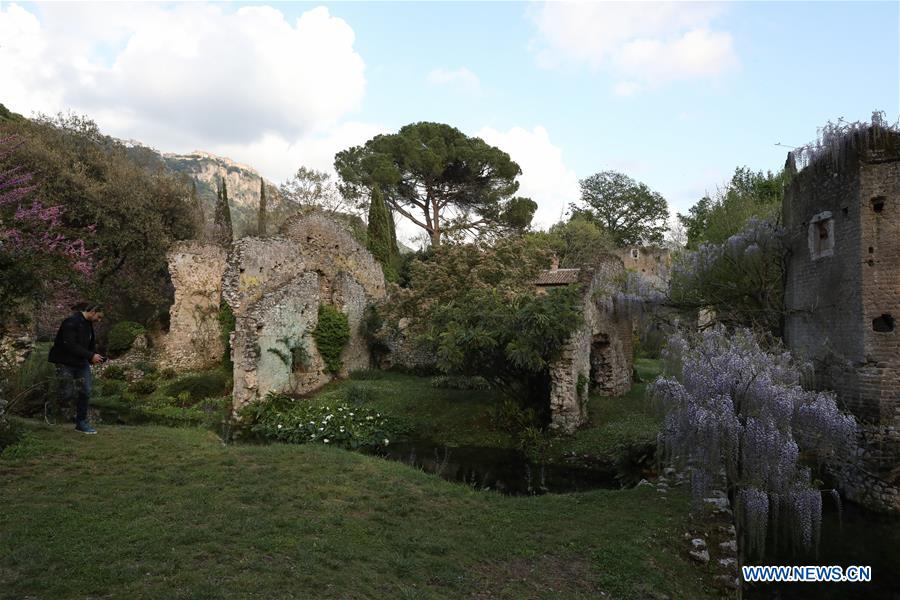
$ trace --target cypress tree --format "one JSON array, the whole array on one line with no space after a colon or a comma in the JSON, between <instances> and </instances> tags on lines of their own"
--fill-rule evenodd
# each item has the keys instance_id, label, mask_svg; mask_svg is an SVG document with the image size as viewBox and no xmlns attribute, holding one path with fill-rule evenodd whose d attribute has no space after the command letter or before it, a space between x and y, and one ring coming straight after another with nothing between
<instances>
[{"instance_id":1,"label":"cypress tree","mask_svg":"<svg viewBox=\"0 0 900 600\"><path fill-rule=\"evenodd\" d=\"M397 278L397 259L398 255L393 220L385 203L380 189L376 186L372 192L368 216L367 241L368 248L374 257L382 266L386 279L394 282Z\"/></svg>"},{"instance_id":2,"label":"cypress tree","mask_svg":"<svg viewBox=\"0 0 900 600\"><path fill-rule=\"evenodd\" d=\"M218 190L216 208L214 220L214 237L215 241L222 245L227 247L231 245L233 240L233 232L230 211L227 194L227 187L224 178L221 178L221 185Z\"/></svg>"},{"instance_id":3,"label":"cypress tree","mask_svg":"<svg viewBox=\"0 0 900 600\"><path fill-rule=\"evenodd\" d=\"M265 192L265 181L261 178L259 207L258 224L258 234L261 238L266 235L267 221L267 202Z\"/></svg>"}]
</instances>

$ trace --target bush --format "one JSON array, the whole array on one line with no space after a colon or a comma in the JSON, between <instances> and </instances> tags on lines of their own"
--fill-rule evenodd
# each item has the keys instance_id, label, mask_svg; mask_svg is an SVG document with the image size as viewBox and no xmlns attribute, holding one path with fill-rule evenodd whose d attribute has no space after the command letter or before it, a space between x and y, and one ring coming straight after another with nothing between
<instances>
[{"instance_id":1,"label":"bush","mask_svg":"<svg viewBox=\"0 0 900 600\"><path fill-rule=\"evenodd\" d=\"M142 378L133 382L128 386L128 390L139 395L148 395L154 392L157 386L154 382L146 378Z\"/></svg>"},{"instance_id":2,"label":"bush","mask_svg":"<svg viewBox=\"0 0 900 600\"><path fill-rule=\"evenodd\" d=\"M323 304L319 308L317 325L313 333L317 348L326 365L326 370L333 374L339 373L343 365L340 356L350 337L350 330L347 316L332 306Z\"/></svg>"},{"instance_id":3,"label":"bush","mask_svg":"<svg viewBox=\"0 0 900 600\"><path fill-rule=\"evenodd\" d=\"M9 413L27 416L42 414L45 402L50 398L55 398L58 394L58 385L55 365L47 361L50 343L36 344L34 349L20 366L12 382L7 409Z\"/></svg>"},{"instance_id":4,"label":"bush","mask_svg":"<svg viewBox=\"0 0 900 600\"><path fill-rule=\"evenodd\" d=\"M169 396L178 398L182 393L187 392L191 400L198 401L205 398L223 396L228 392L231 380L227 373L218 370L202 373L185 375L166 386L165 393Z\"/></svg>"},{"instance_id":5,"label":"bush","mask_svg":"<svg viewBox=\"0 0 900 600\"><path fill-rule=\"evenodd\" d=\"M126 388L125 382L121 380L104 378L98 382L97 389L100 395L105 396L112 396L121 395Z\"/></svg>"},{"instance_id":6,"label":"bush","mask_svg":"<svg viewBox=\"0 0 900 600\"><path fill-rule=\"evenodd\" d=\"M346 388L345 395L345 401L349 404L357 406L370 402L373 398L371 389L365 385L351 384Z\"/></svg>"},{"instance_id":7,"label":"bush","mask_svg":"<svg viewBox=\"0 0 900 600\"><path fill-rule=\"evenodd\" d=\"M223 301L220 306L218 316L218 320L220 328L220 333L224 348L223 361L222 360L223 367L227 370L233 369L233 364L231 359L230 342L230 334L235 331L236 323L235 317L233 312L229 305Z\"/></svg>"},{"instance_id":8,"label":"bush","mask_svg":"<svg viewBox=\"0 0 900 600\"><path fill-rule=\"evenodd\" d=\"M103 379L112 380L119 380L124 381L126 376L124 368L119 365L107 365L103 370L101 376Z\"/></svg>"},{"instance_id":9,"label":"bush","mask_svg":"<svg viewBox=\"0 0 900 600\"><path fill-rule=\"evenodd\" d=\"M138 323L127 321L120 321L113 326L109 331L107 341L107 349L109 353L114 355L121 354L130 349L134 341L139 335L143 335L146 331L144 327Z\"/></svg>"},{"instance_id":10,"label":"bush","mask_svg":"<svg viewBox=\"0 0 900 600\"><path fill-rule=\"evenodd\" d=\"M360 369L356 370L350 371L349 378L353 380L379 380L384 378L386 372L376 369Z\"/></svg>"},{"instance_id":11,"label":"bush","mask_svg":"<svg viewBox=\"0 0 900 600\"><path fill-rule=\"evenodd\" d=\"M20 441L24 434L24 427L20 424L14 421L0 419L0 453L6 448L12 446Z\"/></svg>"},{"instance_id":12,"label":"bush","mask_svg":"<svg viewBox=\"0 0 900 600\"><path fill-rule=\"evenodd\" d=\"M329 406L314 405L302 400L295 400L287 396L270 393L265 400L247 405L239 413L247 430L266 439L292 443L321 443L353 449L363 446L386 446L399 429L387 417L376 411L363 407L354 407L344 403L333 404Z\"/></svg>"},{"instance_id":13,"label":"bush","mask_svg":"<svg viewBox=\"0 0 900 600\"><path fill-rule=\"evenodd\" d=\"M512 399L505 398L498 404L489 409L489 417L492 424L496 429L514 434L520 434L528 429L538 426L538 418L534 408L529 408L525 409Z\"/></svg>"},{"instance_id":14,"label":"bush","mask_svg":"<svg viewBox=\"0 0 900 600\"><path fill-rule=\"evenodd\" d=\"M160 373L160 377L165 380L172 380L177 376L177 372L172 368L164 368Z\"/></svg>"},{"instance_id":15,"label":"bush","mask_svg":"<svg viewBox=\"0 0 900 600\"><path fill-rule=\"evenodd\" d=\"M430 382L431 386L435 388L466 390L485 390L490 388L489 382L481 376L468 376L442 375L431 378Z\"/></svg>"}]
</instances>

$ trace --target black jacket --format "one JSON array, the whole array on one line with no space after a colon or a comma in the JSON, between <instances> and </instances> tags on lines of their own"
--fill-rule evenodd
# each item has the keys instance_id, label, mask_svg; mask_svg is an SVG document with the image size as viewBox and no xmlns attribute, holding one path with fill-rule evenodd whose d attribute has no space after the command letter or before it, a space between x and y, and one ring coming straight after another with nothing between
<instances>
[{"instance_id":1,"label":"black jacket","mask_svg":"<svg viewBox=\"0 0 900 600\"><path fill-rule=\"evenodd\" d=\"M49 362L75 367L81 367L90 364L90 360L95 352L95 339L92 323L85 318L81 312L76 312L62 322L48 357Z\"/></svg>"}]
</instances>

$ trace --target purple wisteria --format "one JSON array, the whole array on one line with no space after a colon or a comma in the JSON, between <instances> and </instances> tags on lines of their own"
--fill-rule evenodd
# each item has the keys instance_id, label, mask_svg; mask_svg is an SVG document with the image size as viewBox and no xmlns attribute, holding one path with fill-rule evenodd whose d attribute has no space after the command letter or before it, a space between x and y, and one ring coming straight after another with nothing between
<instances>
[{"instance_id":1,"label":"purple wisteria","mask_svg":"<svg viewBox=\"0 0 900 600\"><path fill-rule=\"evenodd\" d=\"M764 550L767 535L776 536L779 526L787 526L788 542L796 547L810 547L817 544L822 506L821 493L814 485L810 469L801 458L814 457L821 462L830 458L847 459L855 454L856 421L838 410L833 393L804 390L800 384L800 371L787 351L766 352L749 329L728 330L720 325L690 337L678 333L671 337L664 354L669 376L658 378L651 386L651 394L666 412L660 439L664 455L677 466L690 470L693 492L699 496L715 486L726 485L735 504L736 517L748 554Z\"/></svg>"}]
</instances>

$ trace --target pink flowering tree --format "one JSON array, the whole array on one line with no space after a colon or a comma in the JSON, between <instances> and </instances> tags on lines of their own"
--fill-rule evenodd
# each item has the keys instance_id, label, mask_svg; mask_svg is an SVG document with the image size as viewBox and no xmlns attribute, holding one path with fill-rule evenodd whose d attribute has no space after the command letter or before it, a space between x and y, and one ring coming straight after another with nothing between
<instances>
[{"instance_id":1,"label":"pink flowering tree","mask_svg":"<svg viewBox=\"0 0 900 600\"><path fill-rule=\"evenodd\" d=\"M692 337L674 334L664 352L668 376L658 378L651 386L651 395L666 413L660 439L665 459L690 473L692 489L698 497L724 485L733 504L742 547L750 555L764 551L767 539L774 539L780 530L790 546L808 548L817 544L821 519L822 493L815 483L814 468L831 459L846 463L855 453L856 421L839 410L833 393L806 391L800 384L800 370L786 351L764 349L749 329L728 330L720 324Z\"/></svg>"},{"instance_id":2,"label":"pink flowering tree","mask_svg":"<svg viewBox=\"0 0 900 600\"><path fill-rule=\"evenodd\" d=\"M92 253L82 238L75 235L62 222L64 207L57 205L49 205L34 196L34 175L15 163L15 152L24 142L14 136L0 138L0 266L5 273L0 283L0 304L7 309L24 300L41 298L44 294L59 288L61 283L81 283L90 278L93 271ZM0 325L11 315L0 313ZM93 232L89 226L87 232Z\"/></svg>"}]
</instances>

